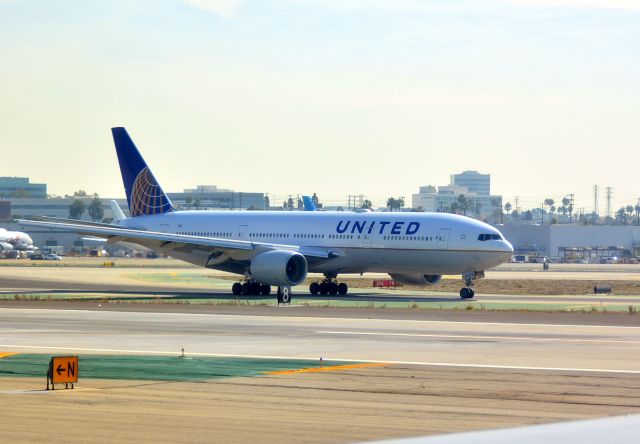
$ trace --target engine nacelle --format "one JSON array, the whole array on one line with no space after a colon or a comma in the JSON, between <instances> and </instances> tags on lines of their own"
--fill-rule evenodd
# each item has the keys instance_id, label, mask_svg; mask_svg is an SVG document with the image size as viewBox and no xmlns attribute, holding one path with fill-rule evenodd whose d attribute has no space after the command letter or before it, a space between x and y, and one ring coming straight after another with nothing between
<instances>
[{"instance_id":1,"label":"engine nacelle","mask_svg":"<svg viewBox=\"0 0 640 444\"><path fill-rule=\"evenodd\" d=\"M12 251L13 249L13 245L9 243L4 242L0 242L0 251Z\"/></svg>"},{"instance_id":2,"label":"engine nacelle","mask_svg":"<svg viewBox=\"0 0 640 444\"><path fill-rule=\"evenodd\" d=\"M390 274L393 280L404 284L417 285L434 285L439 283L442 279L442 275L408 274Z\"/></svg>"},{"instance_id":3,"label":"engine nacelle","mask_svg":"<svg viewBox=\"0 0 640 444\"><path fill-rule=\"evenodd\" d=\"M305 257L301 254L293 251L283 250L274 250L262 253L252 259L250 267L250 273L253 279L260 283L269 285L290 286L301 284L305 279L309 268Z\"/></svg>"}]
</instances>

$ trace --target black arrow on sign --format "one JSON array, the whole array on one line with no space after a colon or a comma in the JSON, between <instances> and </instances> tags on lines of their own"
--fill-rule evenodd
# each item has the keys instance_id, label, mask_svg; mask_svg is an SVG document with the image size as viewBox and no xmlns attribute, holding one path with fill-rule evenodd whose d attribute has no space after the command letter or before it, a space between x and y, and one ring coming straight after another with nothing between
<instances>
[{"instance_id":1,"label":"black arrow on sign","mask_svg":"<svg viewBox=\"0 0 640 444\"><path fill-rule=\"evenodd\" d=\"M57 374L60 375L65 371L64 367L61 366L63 365L59 365L56 370Z\"/></svg>"}]
</instances>

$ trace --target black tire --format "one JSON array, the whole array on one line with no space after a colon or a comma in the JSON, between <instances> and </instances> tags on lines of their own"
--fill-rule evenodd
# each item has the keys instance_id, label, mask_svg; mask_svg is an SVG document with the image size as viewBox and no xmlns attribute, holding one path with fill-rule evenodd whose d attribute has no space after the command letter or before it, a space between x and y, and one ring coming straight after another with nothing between
<instances>
[{"instance_id":1,"label":"black tire","mask_svg":"<svg viewBox=\"0 0 640 444\"><path fill-rule=\"evenodd\" d=\"M271 286L267 285L261 285L260 290L260 294L265 296L270 294L271 292Z\"/></svg>"},{"instance_id":2,"label":"black tire","mask_svg":"<svg viewBox=\"0 0 640 444\"><path fill-rule=\"evenodd\" d=\"M241 289L242 287L240 283L237 282L233 284L232 289L232 293L237 296L241 294Z\"/></svg>"},{"instance_id":3,"label":"black tire","mask_svg":"<svg viewBox=\"0 0 640 444\"><path fill-rule=\"evenodd\" d=\"M310 294L315 295L316 295L319 293L320 289L320 284L317 282L312 282L309 287L309 290Z\"/></svg>"},{"instance_id":4,"label":"black tire","mask_svg":"<svg viewBox=\"0 0 640 444\"><path fill-rule=\"evenodd\" d=\"M468 287L465 287L460 290L460 297L463 299L469 299L474 297L474 290Z\"/></svg>"},{"instance_id":5,"label":"black tire","mask_svg":"<svg viewBox=\"0 0 640 444\"><path fill-rule=\"evenodd\" d=\"M337 291L339 295L343 296L347 294L348 290L348 285L345 283L340 283L339 285L338 283Z\"/></svg>"},{"instance_id":6,"label":"black tire","mask_svg":"<svg viewBox=\"0 0 640 444\"><path fill-rule=\"evenodd\" d=\"M261 285L258 283L253 282L255 283L249 283L249 294L252 295L260 295L261 291Z\"/></svg>"},{"instance_id":7,"label":"black tire","mask_svg":"<svg viewBox=\"0 0 640 444\"><path fill-rule=\"evenodd\" d=\"M321 295L325 295L328 294L329 291L328 284L324 282L323 282L319 284L319 292Z\"/></svg>"},{"instance_id":8,"label":"black tire","mask_svg":"<svg viewBox=\"0 0 640 444\"><path fill-rule=\"evenodd\" d=\"M241 284L241 295L243 295L244 296L249 294L250 288L249 284L245 282L246 283Z\"/></svg>"},{"instance_id":9,"label":"black tire","mask_svg":"<svg viewBox=\"0 0 640 444\"><path fill-rule=\"evenodd\" d=\"M338 284L334 282L333 282L329 284L329 294L334 296L337 295L338 291Z\"/></svg>"}]
</instances>

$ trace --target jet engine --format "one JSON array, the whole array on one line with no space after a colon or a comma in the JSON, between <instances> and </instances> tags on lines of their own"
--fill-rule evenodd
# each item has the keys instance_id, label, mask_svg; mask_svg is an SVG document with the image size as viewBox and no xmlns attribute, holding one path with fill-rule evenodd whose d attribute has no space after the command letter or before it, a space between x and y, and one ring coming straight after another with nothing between
<instances>
[{"instance_id":1,"label":"jet engine","mask_svg":"<svg viewBox=\"0 0 640 444\"><path fill-rule=\"evenodd\" d=\"M13 246L9 243L4 242L0 242L0 251L11 251L13 250Z\"/></svg>"},{"instance_id":2,"label":"jet engine","mask_svg":"<svg viewBox=\"0 0 640 444\"><path fill-rule=\"evenodd\" d=\"M307 261L303 255L294 251L282 250L275 250L262 253L252 259L250 267L250 273L253 279L257 282L268 285L289 286L297 285L303 282L306 277L308 269Z\"/></svg>"},{"instance_id":3,"label":"jet engine","mask_svg":"<svg viewBox=\"0 0 640 444\"><path fill-rule=\"evenodd\" d=\"M434 285L440 282L442 278L442 275L411 274L390 274L393 280L404 284L417 285Z\"/></svg>"}]
</instances>

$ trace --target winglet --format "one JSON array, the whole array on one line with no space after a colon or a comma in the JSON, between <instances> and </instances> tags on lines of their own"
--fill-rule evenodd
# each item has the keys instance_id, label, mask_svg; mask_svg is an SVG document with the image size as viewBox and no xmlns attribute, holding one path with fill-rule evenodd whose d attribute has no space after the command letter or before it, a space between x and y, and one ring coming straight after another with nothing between
<instances>
[{"instance_id":1,"label":"winglet","mask_svg":"<svg viewBox=\"0 0 640 444\"><path fill-rule=\"evenodd\" d=\"M130 212L132 217L165 213L175 210L170 200L162 189L124 127L114 127L112 132Z\"/></svg>"},{"instance_id":2,"label":"winglet","mask_svg":"<svg viewBox=\"0 0 640 444\"><path fill-rule=\"evenodd\" d=\"M113 217L114 222L119 222L125 219L126 219L126 217L123 212L122 210L116 201L117 200L112 200L109 202L111 211L112 211Z\"/></svg>"}]
</instances>

